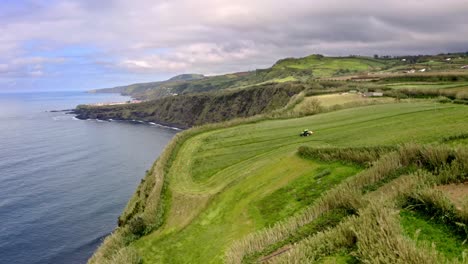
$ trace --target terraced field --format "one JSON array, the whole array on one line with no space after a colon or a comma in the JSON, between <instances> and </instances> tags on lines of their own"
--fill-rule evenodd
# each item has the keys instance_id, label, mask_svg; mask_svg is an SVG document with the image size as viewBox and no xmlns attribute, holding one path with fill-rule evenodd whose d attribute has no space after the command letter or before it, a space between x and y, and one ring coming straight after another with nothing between
<instances>
[{"instance_id":1,"label":"terraced field","mask_svg":"<svg viewBox=\"0 0 468 264\"><path fill-rule=\"evenodd\" d=\"M447 136L465 133L468 129L468 107L460 105L419 102L372 105L348 109L301 118L264 121L209 131L188 138L179 149L167 175L169 192L168 209L163 226L157 230L128 245L137 251L145 263L223 263L226 252L234 242L255 231L260 230L292 216L313 204L324 193L365 169L362 165L346 162L326 162L301 158L296 152L299 146L322 147L354 147L393 146L407 142L426 143L439 142ZM312 137L299 137L299 132L306 128L316 131ZM323 259L324 263L336 259L350 259L343 253Z\"/></svg>"}]
</instances>

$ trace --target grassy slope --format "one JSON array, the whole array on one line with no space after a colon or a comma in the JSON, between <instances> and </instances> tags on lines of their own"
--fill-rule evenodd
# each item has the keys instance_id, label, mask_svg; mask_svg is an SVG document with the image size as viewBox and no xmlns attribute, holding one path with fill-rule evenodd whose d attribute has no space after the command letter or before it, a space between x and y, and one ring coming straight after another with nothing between
<instances>
[{"instance_id":1,"label":"grassy slope","mask_svg":"<svg viewBox=\"0 0 468 264\"><path fill-rule=\"evenodd\" d=\"M306 144L314 146L363 146L400 143L408 141L425 142L432 142L450 134L462 133L468 129L468 112L466 106L425 103L405 104L407 103L361 107L303 118L286 120L268 121L208 132L189 139L182 147L170 172L171 207L166 224L162 229L138 240L133 246L138 249L146 263L162 262L179 263L220 263L225 250L232 241L289 215L311 202L314 198L306 199L303 205L298 199L291 210L285 209L281 199L288 196L274 196L279 192L290 193L289 199L294 200L291 193L300 193L301 186L309 184L319 186L322 191L327 188L310 179L320 173L326 165L311 161L300 159L295 153L298 146ZM331 173L322 179L344 178L357 172L358 168L335 164L331 166ZM307 138L301 138L296 134L305 128L316 130L314 136ZM272 199L272 204L264 203L268 198Z\"/></svg>"}]
</instances>

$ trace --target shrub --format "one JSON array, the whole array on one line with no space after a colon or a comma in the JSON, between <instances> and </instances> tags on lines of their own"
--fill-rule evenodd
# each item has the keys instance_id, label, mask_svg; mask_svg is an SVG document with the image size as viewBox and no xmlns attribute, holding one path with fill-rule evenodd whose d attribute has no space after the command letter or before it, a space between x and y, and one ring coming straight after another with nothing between
<instances>
[{"instance_id":1,"label":"shrub","mask_svg":"<svg viewBox=\"0 0 468 264\"><path fill-rule=\"evenodd\" d=\"M293 110L293 113L299 116L311 115L320 113L323 109L319 100L315 99L308 99L304 101L299 105L300 106Z\"/></svg>"},{"instance_id":2,"label":"shrub","mask_svg":"<svg viewBox=\"0 0 468 264\"><path fill-rule=\"evenodd\" d=\"M442 103L451 103L452 101L452 100L444 96L440 96L437 98L437 102Z\"/></svg>"},{"instance_id":3,"label":"shrub","mask_svg":"<svg viewBox=\"0 0 468 264\"><path fill-rule=\"evenodd\" d=\"M129 223L129 230L135 235L140 236L144 234L146 227L146 225L142 217L140 216L136 216L138 217L134 217Z\"/></svg>"}]
</instances>

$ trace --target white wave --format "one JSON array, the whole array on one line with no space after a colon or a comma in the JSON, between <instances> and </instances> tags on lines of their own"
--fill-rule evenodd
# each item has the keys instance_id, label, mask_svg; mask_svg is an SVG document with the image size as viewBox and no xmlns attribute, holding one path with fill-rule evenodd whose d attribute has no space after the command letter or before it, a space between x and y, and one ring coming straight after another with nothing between
<instances>
[{"instance_id":1,"label":"white wave","mask_svg":"<svg viewBox=\"0 0 468 264\"><path fill-rule=\"evenodd\" d=\"M57 121L71 120L75 117L69 116L64 115L62 116L55 116L51 118L55 121Z\"/></svg>"},{"instance_id":2,"label":"white wave","mask_svg":"<svg viewBox=\"0 0 468 264\"><path fill-rule=\"evenodd\" d=\"M149 122L150 125L159 127L164 128L175 130L179 131L183 129L181 129L176 127L167 126L159 124L153 122Z\"/></svg>"}]
</instances>

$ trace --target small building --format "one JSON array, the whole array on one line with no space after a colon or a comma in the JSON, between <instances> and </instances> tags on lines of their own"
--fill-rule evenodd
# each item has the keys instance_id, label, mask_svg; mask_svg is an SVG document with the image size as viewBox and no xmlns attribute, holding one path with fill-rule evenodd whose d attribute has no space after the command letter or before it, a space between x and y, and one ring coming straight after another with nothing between
<instances>
[{"instance_id":1,"label":"small building","mask_svg":"<svg viewBox=\"0 0 468 264\"><path fill-rule=\"evenodd\" d=\"M451 61L451 58L447 58L446 61Z\"/></svg>"},{"instance_id":2,"label":"small building","mask_svg":"<svg viewBox=\"0 0 468 264\"><path fill-rule=\"evenodd\" d=\"M419 70L419 72L426 72L426 71L425 67L424 69Z\"/></svg>"},{"instance_id":3,"label":"small building","mask_svg":"<svg viewBox=\"0 0 468 264\"><path fill-rule=\"evenodd\" d=\"M465 65L460 68L462 69L468 69L468 65Z\"/></svg>"},{"instance_id":4,"label":"small building","mask_svg":"<svg viewBox=\"0 0 468 264\"><path fill-rule=\"evenodd\" d=\"M367 97L382 97L383 95L383 93L381 92L367 92L362 94L364 95L362 96Z\"/></svg>"}]
</instances>

